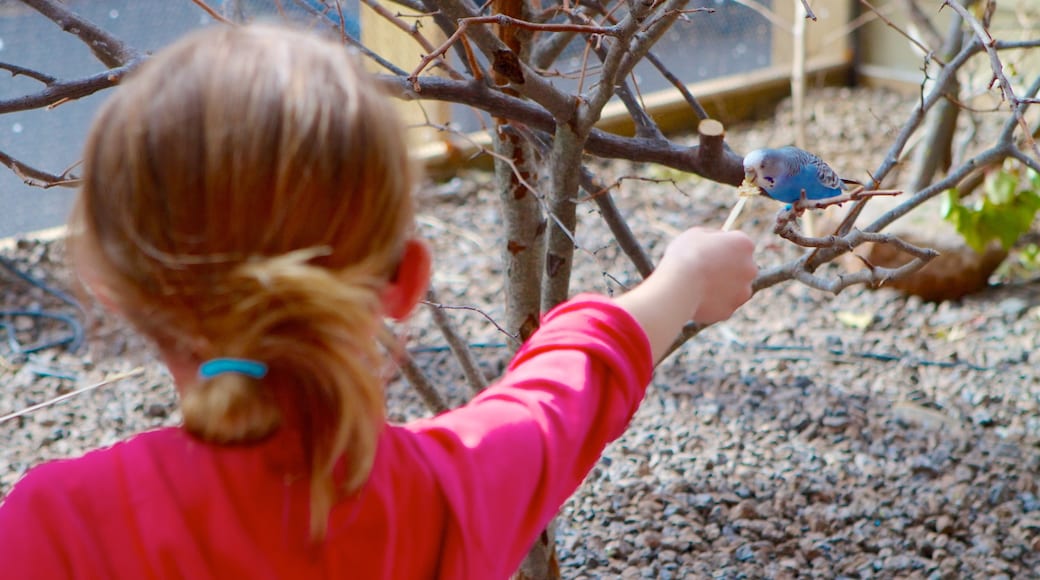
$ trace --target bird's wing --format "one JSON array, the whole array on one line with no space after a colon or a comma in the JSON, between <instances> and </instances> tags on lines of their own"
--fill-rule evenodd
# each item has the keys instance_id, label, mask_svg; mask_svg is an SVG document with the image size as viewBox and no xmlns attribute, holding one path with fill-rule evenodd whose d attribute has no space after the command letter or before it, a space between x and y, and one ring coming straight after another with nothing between
<instances>
[{"instance_id":1,"label":"bird's wing","mask_svg":"<svg viewBox=\"0 0 1040 580\"><path fill-rule=\"evenodd\" d=\"M815 165L817 173L817 177L824 186L831 189L842 188L842 181L841 179L834 170L817 157Z\"/></svg>"},{"instance_id":2,"label":"bird's wing","mask_svg":"<svg viewBox=\"0 0 1040 580\"><path fill-rule=\"evenodd\" d=\"M838 189L842 188L842 180L833 169L817 156L809 152L800 149L790 148L793 152L797 160L798 170L807 166L815 170L817 178L823 186L829 189Z\"/></svg>"}]
</instances>

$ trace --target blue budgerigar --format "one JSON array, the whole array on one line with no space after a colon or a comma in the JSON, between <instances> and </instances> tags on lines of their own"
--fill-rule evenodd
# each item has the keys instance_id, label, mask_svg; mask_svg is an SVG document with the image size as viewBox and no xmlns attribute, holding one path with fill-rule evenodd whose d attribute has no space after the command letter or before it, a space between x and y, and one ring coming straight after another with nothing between
<instances>
[{"instance_id":1,"label":"blue budgerigar","mask_svg":"<svg viewBox=\"0 0 1040 580\"><path fill-rule=\"evenodd\" d=\"M842 194L845 186L845 180L841 179L834 170L816 155L795 147L788 146L776 149L758 149L747 154L743 162L745 173L745 182L758 187L764 195L776 200L788 203L794 203L804 197L809 200L819 200L834 197Z\"/></svg>"}]
</instances>

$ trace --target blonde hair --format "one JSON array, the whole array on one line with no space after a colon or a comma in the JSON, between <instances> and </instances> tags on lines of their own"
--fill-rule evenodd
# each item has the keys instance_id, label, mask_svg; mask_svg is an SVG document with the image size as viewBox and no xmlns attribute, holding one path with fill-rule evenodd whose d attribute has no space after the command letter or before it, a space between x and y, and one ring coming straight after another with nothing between
<instances>
[{"instance_id":1,"label":"blonde hair","mask_svg":"<svg viewBox=\"0 0 1040 580\"><path fill-rule=\"evenodd\" d=\"M251 442L273 433L289 412L299 428L311 473L311 529L316 536L324 533L329 510L340 493L357 489L369 475L385 414L381 373L385 357L376 340L381 328L379 293L393 274L413 222L412 190L417 179L392 105L343 47L303 31L256 25L207 29L190 34L147 61L104 103L89 133L84 160L84 185L72 215L70 244L77 265L119 312L163 349L189 353L199 361L219 356L260 360L271 370L263 380L228 373L181 387L185 428L202 439L221 443ZM333 485L333 471L342 456L346 468L342 490ZM271 385L287 385L288 392L278 396Z\"/></svg>"}]
</instances>

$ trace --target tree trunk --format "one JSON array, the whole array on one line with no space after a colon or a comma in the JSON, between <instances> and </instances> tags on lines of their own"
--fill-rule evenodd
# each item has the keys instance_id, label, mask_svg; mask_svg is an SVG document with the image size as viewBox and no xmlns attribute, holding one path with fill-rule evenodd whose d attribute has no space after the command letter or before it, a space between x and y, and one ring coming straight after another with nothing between
<instances>
[{"instance_id":1,"label":"tree trunk","mask_svg":"<svg viewBox=\"0 0 1040 580\"><path fill-rule=\"evenodd\" d=\"M576 224L576 199L578 194L583 146L583 141L569 126L559 125L554 137L550 162L550 187L548 208L545 268L542 290L542 310L547 311L568 298L569 286L573 263L575 246L574 235Z\"/></svg>"}]
</instances>

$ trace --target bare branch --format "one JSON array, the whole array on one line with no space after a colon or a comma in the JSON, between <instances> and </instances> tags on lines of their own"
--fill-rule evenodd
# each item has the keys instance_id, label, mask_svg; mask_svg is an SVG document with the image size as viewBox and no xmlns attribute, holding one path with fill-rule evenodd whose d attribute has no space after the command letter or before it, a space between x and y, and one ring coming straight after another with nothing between
<instances>
[{"instance_id":1,"label":"bare branch","mask_svg":"<svg viewBox=\"0 0 1040 580\"><path fill-rule=\"evenodd\" d=\"M997 41L992 37L986 27L967 10L963 4L957 0L944 0L944 5L952 7L972 28L976 37L982 45L990 59L990 63L995 78L1001 87L1004 98L1009 102L1015 116L1023 130L1028 141L1036 156L1040 159L1040 145L1033 139L1013 88L1003 69L1003 65L995 47Z\"/></svg>"},{"instance_id":2,"label":"bare branch","mask_svg":"<svg viewBox=\"0 0 1040 580\"><path fill-rule=\"evenodd\" d=\"M444 307L440 305L434 290L432 288L428 291L426 304L431 307L431 314L436 325L440 330L455 357L459 362L468 383L474 393L480 393L487 385L487 379L480 370L476 359L471 350L455 329L453 324L444 311Z\"/></svg>"},{"instance_id":3,"label":"bare branch","mask_svg":"<svg viewBox=\"0 0 1040 580\"><path fill-rule=\"evenodd\" d=\"M614 73L610 73L608 63L611 62L610 57L604 64L604 70L601 81L601 89L602 95L598 98L590 99L589 110L595 112L595 120L599 119L599 112L612 95L614 86L619 79L629 75L640 61L646 56L657 41L668 31L677 19L684 16L686 11L682 10L688 0L671 0L666 3L658 10L656 18L641 30L637 30L625 47L617 45L618 60L617 69Z\"/></svg>"},{"instance_id":4,"label":"bare branch","mask_svg":"<svg viewBox=\"0 0 1040 580\"><path fill-rule=\"evenodd\" d=\"M867 8L872 12L890 28L905 38L930 60L934 60L940 64L944 64L934 54L935 50L924 45L915 37L897 25L874 6L867 0L859 0L861 4ZM913 0L903 0L914 6ZM934 39L936 44L938 44L938 35L936 34ZM934 26L930 29L934 33Z\"/></svg>"},{"instance_id":5,"label":"bare branch","mask_svg":"<svg viewBox=\"0 0 1040 580\"><path fill-rule=\"evenodd\" d=\"M51 20L65 31L75 35L86 44L97 58L106 66L110 68L125 66L144 57L143 53L125 43L89 21L70 10L63 4L54 0L22 0L22 2L36 10Z\"/></svg>"},{"instance_id":6,"label":"bare branch","mask_svg":"<svg viewBox=\"0 0 1040 580\"><path fill-rule=\"evenodd\" d=\"M945 95L949 85L956 81L956 76L961 67L973 56L983 49L977 40L967 44L943 69L935 80L932 90L926 95L922 94L920 101L900 130L882 162L872 176L874 182L869 188L878 188L891 171L899 162L904 148L925 118L926 113ZM850 210L846 220L850 229L864 208L867 200L860 200ZM846 230L837 233L841 234L848 233Z\"/></svg>"},{"instance_id":7,"label":"bare branch","mask_svg":"<svg viewBox=\"0 0 1040 580\"><path fill-rule=\"evenodd\" d=\"M215 21L228 25L234 25L234 22L225 17L221 12L213 8L204 0L190 0L209 15Z\"/></svg>"},{"instance_id":8,"label":"bare branch","mask_svg":"<svg viewBox=\"0 0 1040 580\"><path fill-rule=\"evenodd\" d=\"M1019 150L1013 143L1014 130L1018 124L1017 117L1012 116L1007 121L995 145L968 160L949 172L947 176L915 194L908 200L882 215L863 230L870 232L876 232L881 230L927 200L959 184L980 168L998 164L1010 155L1040 171L1040 164ZM1030 97L1040 92L1040 77L1038 77L1028 89L1025 96ZM1021 103L1017 106L1021 111L1028 105Z\"/></svg>"},{"instance_id":9,"label":"bare branch","mask_svg":"<svg viewBox=\"0 0 1040 580\"><path fill-rule=\"evenodd\" d=\"M818 21L816 16L809 5L807 0L801 0L801 3L805 11L806 15L805 17L813 21Z\"/></svg>"},{"instance_id":10,"label":"bare branch","mask_svg":"<svg viewBox=\"0 0 1040 580\"><path fill-rule=\"evenodd\" d=\"M635 236L631 229L620 213L609 192L611 188L598 184L592 172L582 166L581 185L597 205L604 220L622 250L631 261L644 279L651 274L654 268L652 260Z\"/></svg>"},{"instance_id":11,"label":"bare branch","mask_svg":"<svg viewBox=\"0 0 1040 580\"><path fill-rule=\"evenodd\" d=\"M437 309L446 310L462 310L474 312L480 315L486 320L508 339L513 346L520 346L520 342L516 336L504 328L488 314L479 308L469 306L449 305L441 303L431 303L423 302L427 305Z\"/></svg>"},{"instance_id":12,"label":"bare branch","mask_svg":"<svg viewBox=\"0 0 1040 580\"><path fill-rule=\"evenodd\" d=\"M931 46L940 46L942 42L942 37L937 29L915 0L902 0L902 4L908 13L909 19L913 26L917 28L926 39ZM876 9L870 8L876 13Z\"/></svg>"},{"instance_id":13,"label":"bare branch","mask_svg":"<svg viewBox=\"0 0 1040 580\"><path fill-rule=\"evenodd\" d=\"M521 94L538 104L551 114L552 118L562 123L571 123L576 113L576 104L574 96L567 94L539 75L522 60L518 59L514 63L518 67L514 76L525 79L523 83L512 82L511 86ZM468 37L485 57L492 63L499 62L511 52L496 34L486 26L472 26L467 31ZM463 19L477 17L471 4L462 0L442 0L437 3L440 14L454 22L461 22ZM424 91L426 83L419 83Z\"/></svg>"},{"instance_id":14,"label":"bare branch","mask_svg":"<svg viewBox=\"0 0 1040 580\"><path fill-rule=\"evenodd\" d=\"M645 109L641 101L632 89L632 85L627 80L614 86L614 92L624 105L632 118L635 126L635 133L637 137L662 139L666 138ZM589 41L586 45L586 55L590 50L596 53L601 61L605 61L608 57L607 51L603 47L601 43ZM588 67L582 66L583 74ZM596 111L597 119L600 112Z\"/></svg>"},{"instance_id":15,"label":"bare branch","mask_svg":"<svg viewBox=\"0 0 1040 580\"><path fill-rule=\"evenodd\" d=\"M434 61L441 58L470 28L483 24L495 24L499 26L510 26L532 31L586 33L606 35L618 35L617 27L603 27L572 24L532 23L501 14L486 16L475 16L461 19L455 32L442 44L425 55L409 77L416 91L420 90L417 81L418 75ZM509 79L515 84L524 84L526 78L522 71L518 68ZM505 58L500 50L495 58ZM515 64L519 66L519 61Z\"/></svg>"},{"instance_id":16,"label":"bare branch","mask_svg":"<svg viewBox=\"0 0 1040 580\"><path fill-rule=\"evenodd\" d=\"M77 187L80 183L80 178L69 175L69 171L64 172L60 175L57 175L31 167L13 158L5 152L0 151L0 163L7 167L28 185L46 188L57 186L66 187Z\"/></svg>"},{"instance_id":17,"label":"bare branch","mask_svg":"<svg viewBox=\"0 0 1040 580\"><path fill-rule=\"evenodd\" d=\"M679 91L699 119L703 120L708 118L708 113L680 79L673 74L654 53L648 51L646 58L671 85Z\"/></svg>"},{"instance_id":18,"label":"bare branch","mask_svg":"<svg viewBox=\"0 0 1040 580\"><path fill-rule=\"evenodd\" d=\"M404 377L420 395L426 405L433 413L438 414L446 411L450 408L410 353L406 350L394 344L386 344L386 348L393 353L393 359ZM385 335L393 336L391 329L387 326Z\"/></svg>"},{"instance_id":19,"label":"bare branch","mask_svg":"<svg viewBox=\"0 0 1040 580\"><path fill-rule=\"evenodd\" d=\"M30 69L15 65L6 63L0 63L0 69L6 70L11 72L12 77L19 76L19 75L28 77L38 81L46 85L49 85L57 80L55 77Z\"/></svg>"},{"instance_id":20,"label":"bare branch","mask_svg":"<svg viewBox=\"0 0 1040 580\"><path fill-rule=\"evenodd\" d=\"M678 146L666 140L622 137L592 128L585 144L585 152L603 157L626 159L638 162L656 163L705 177L717 182L738 186L744 177L742 157L730 151L725 151L717 166L703 166L698 155L698 147ZM415 93L407 79L382 75L380 79L396 90L397 96L406 99L425 98L469 105L495 116L499 116L550 133L555 130L555 123L551 114L535 104L491 89L485 85L461 82L435 77L422 77L417 80L421 86L421 93Z\"/></svg>"},{"instance_id":21,"label":"bare branch","mask_svg":"<svg viewBox=\"0 0 1040 580\"><path fill-rule=\"evenodd\" d=\"M47 107L57 105L67 101L78 99L118 84L123 77L138 64L136 60L130 64L106 71L82 79L55 82L49 85L43 90L37 93L0 101L0 114Z\"/></svg>"},{"instance_id":22,"label":"bare branch","mask_svg":"<svg viewBox=\"0 0 1040 580\"><path fill-rule=\"evenodd\" d=\"M437 50L429 41L425 36L420 33L418 27L414 24L410 25L392 13L378 2L374 0L360 0L376 13L399 29L411 36L416 42L428 55L432 54ZM463 79L462 75L451 67L443 58L437 59L437 66L443 70L454 79Z\"/></svg>"},{"instance_id":23,"label":"bare branch","mask_svg":"<svg viewBox=\"0 0 1040 580\"><path fill-rule=\"evenodd\" d=\"M584 102L578 117L578 131L584 134L598 119L604 105L614 94L614 86L629 74L631 67L625 68L623 61L634 43L634 36L640 31L642 23L652 12L654 3L633 3L631 11L628 15L615 25L617 42L612 43L601 57L602 67L598 88L591 97Z\"/></svg>"},{"instance_id":24,"label":"bare branch","mask_svg":"<svg viewBox=\"0 0 1040 580\"><path fill-rule=\"evenodd\" d=\"M877 267L864 269L853 273L843 274L831 279L824 278L810 273L802 269L795 269L793 273L795 279L810 287L836 294L853 285L867 285L875 287L879 287L890 281L896 280L917 271L926 265L929 261L919 258L915 258L906 264L897 268L885 268Z\"/></svg>"}]
</instances>

